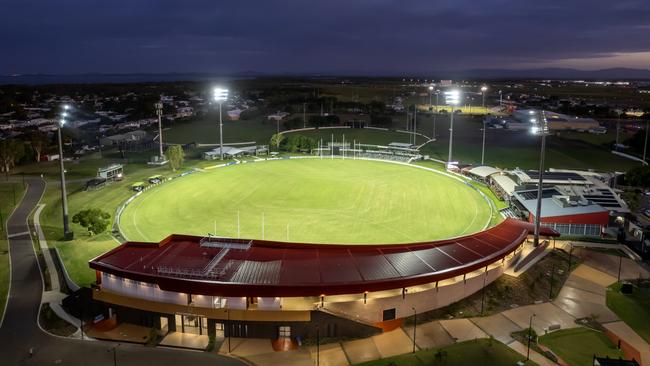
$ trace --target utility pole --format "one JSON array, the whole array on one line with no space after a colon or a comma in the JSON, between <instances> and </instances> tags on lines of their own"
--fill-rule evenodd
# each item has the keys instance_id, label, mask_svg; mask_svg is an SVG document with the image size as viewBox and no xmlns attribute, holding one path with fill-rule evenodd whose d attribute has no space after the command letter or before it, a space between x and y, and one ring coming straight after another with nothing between
<instances>
[{"instance_id":1,"label":"utility pole","mask_svg":"<svg viewBox=\"0 0 650 366\"><path fill-rule=\"evenodd\" d=\"M303 103L303 128L306 128L306 103Z\"/></svg>"},{"instance_id":2,"label":"utility pole","mask_svg":"<svg viewBox=\"0 0 650 366\"><path fill-rule=\"evenodd\" d=\"M483 122L482 146L481 165L484 165L485 150L486 134L486 120L484 115Z\"/></svg>"},{"instance_id":3,"label":"utility pole","mask_svg":"<svg viewBox=\"0 0 650 366\"><path fill-rule=\"evenodd\" d=\"M417 103L414 107L414 112L413 131L413 145L416 145L417 124Z\"/></svg>"},{"instance_id":4,"label":"utility pole","mask_svg":"<svg viewBox=\"0 0 650 366\"><path fill-rule=\"evenodd\" d=\"M643 160L645 163L645 154L648 149L648 123L646 120L645 127L645 141L643 144Z\"/></svg>"}]
</instances>

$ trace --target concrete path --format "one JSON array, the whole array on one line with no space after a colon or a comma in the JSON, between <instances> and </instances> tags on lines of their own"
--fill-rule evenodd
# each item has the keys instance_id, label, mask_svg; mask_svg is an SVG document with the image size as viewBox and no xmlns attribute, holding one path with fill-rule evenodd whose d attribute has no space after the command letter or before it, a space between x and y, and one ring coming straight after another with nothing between
<instances>
[{"instance_id":1,"label":"concrete path","mask_svg":"<svg viewBox=\"0 0 650 366\"><path fill-rule=\"evenodd\" d=\"M433 321L417 325L416 338L416 344L419 349L425 349L442 347L450 345L454 343L452 336L443 328L439 321ZM414 327L410 326L404 328L405 332L412 340L413 328Z\"/></svg>"},{"instance_id":2,"label":"concrete path","mask_svg":"<svg viewBox=\"0 0 650 366\"><path fill-rule=\"evenodd\" d=\"M505 344L508 344L515 340L511 336L512 333L524 329L508 318L500 313L498 314L486 317L481 317L473 318L470 320L486 333L493 336L497 340Z\"/></svg>"},{"instance_id":3,"label":"concrete path","mask_svg":"<svg viewBox=\"0 0 650 366\"><path fill-rule=\"evenodd\" d=\"M486 333L468 319L462 318L461 319L441 320L440 323L441 325L449 334L456 342L460 342L477 339L478 338L485 338L489 336Z\"/></svg>"},{"instance_id":4,"label":"concrete path","mask_svg":"<svg viewBox=\"0 0 650 366\"><path fill-rule=\"evenodd\" d=\"M154 348L137 345L98 341L88 341L52 336L42 330L37 322L43 291L43 282L30 235L17 235L8 239L10 253L11 273L10 291L4 320L0 329L0 343L2 351L1 365L49 365L58 364L70 366L105 365L113 364L114 352L118 365L138 366L152 364L163 366L178 366L180 361L193 365L245 365L240 361L232 358L206 353ZM7 222L7 235L31 232L26 222L40 200L45 190L45 182L39 178L26 177L27 190L22 200ZM30 357L30 348L34 350Z\"/></svg>"}]
</instances>

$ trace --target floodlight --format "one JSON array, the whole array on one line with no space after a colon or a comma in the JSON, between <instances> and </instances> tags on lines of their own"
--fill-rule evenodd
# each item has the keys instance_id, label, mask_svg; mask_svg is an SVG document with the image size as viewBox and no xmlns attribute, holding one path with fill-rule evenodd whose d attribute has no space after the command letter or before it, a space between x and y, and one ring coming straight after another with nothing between
<instances>
[{"instance_id":1,"label":"floodlight","mask_svg":"<svg viewBox=\"0 0 650 366\"><path fill-rule=\"evenodd\" d=\"M216 88L215 87L213 96L215 101L219 102L224 101L228 98L228 89L220 88Z\"/></svg>"},{"instance_id":2,"label":"floodlight","mask_svg":"<svg viewBox=\"0 0 650 366\"><path fill-rule=\"evenodd\" d=\"M60 115L63 117L67 117L69 115L65 112L64 112Z\"/></svg>"},{"instance_id":3,"label":"floodlight","mask_svg":"<svg viewBox=\"0 0 650 366\"><path fill-rule=\"evenodd\" d=\"M63 108L65 110L67 110L71 107L69 105L65 104L64 103Z\"/></svg>"},{"instance_id":4,"label":"floodlight","mask_svg":"<svg viewBox=\"0 0 650 366\"><path fill-rule=\"evenodd\" d=\"M458 90L450 90L452 91L447 91L445 92L445 96L446 104L451 105L458 105L460 101L460 91Z\"/></svg>"},{"instance_id":5,"label":"floodlight","mask_svg":"<svg viewBox=\"0 0 650 366\"><path fill-rule=\"evenodd\" d=\"M427 88L431 91L433 91L434 87L432 85Z\"/></svg>"},{"instance_id":6,"label":"floodlight","mask_svg":"<svg viewBox=\"0 0 650 366\"><path fill-rule=\"evenodd\" d=\"M65 119L61 119L60 122L59 120L60 126L62 126L66 123Z\"/></svg>"},{"instance_id":7,"label":"floodlight","mask_svg":"<svg viewBox=\"0 0 650 366\"><path fill-rule=\"evenodd\" d=\"M487 86L482 86L481 88L481 92L484 92L488 90Z\"/></svg>"},{"instance_id":8,"label":"floodlight","mask_svg":"<svg viewBox=\"0 0 650 366\"><path fill-rule=\"evenodd\" d=\"M540 132L540 128L537 126L533 126L531 129L531 133L535 135L536 135Z\"/></svg>"}]
</instances>

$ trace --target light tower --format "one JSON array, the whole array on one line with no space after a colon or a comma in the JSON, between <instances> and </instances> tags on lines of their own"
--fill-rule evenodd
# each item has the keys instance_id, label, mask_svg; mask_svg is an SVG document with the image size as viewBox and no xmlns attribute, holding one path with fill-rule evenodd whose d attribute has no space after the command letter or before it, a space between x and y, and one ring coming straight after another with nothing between
<instances>
[{"instance_id":1,"label":"light tower","mask_svg":"<svg viewBox=\"0 0 650 366\"><path fill-rule=\"evenodd\" d=\"M484 85L485 86L482 86L480 90L481 90L482 100L482 107L485 107L485 94L488 89L488 87Z\"/></svg>"},{"instance_id":2,"label":"light tower","mask_svg":"<svg viewBox=\"0 0 650 366\"><path fill-rule=\"evenodd\" d=\"M541 135L539 170L538 175L538 184L536 208L534 227L534 245L536 248L539 244L539 239L541 220L542 199L543 187L543 178L545 159L545 144L546 136L549 132L547 120L544 112L542 109L539 113L539 121L534 117L529 120L533 123L537 123L538 124L531 129L532 134ZM531 115L536 113L534 111L530 111Z\"/></svg>"},{"instance_id":3,"label":"light tower","mask_svg":"<svg viewBox=\"0 0 650 366\"><path fill-rule=\"evenodd\" d=\"M452 106L450 121L449 148L447 166L448 170L452 162L453 140L453 130L454 116L455 112L454 107L460 103L460 94L461 94L459 90L453 89L455 90L447 91L445 92L445 96L446 104Z\"/></svg>"},{"instance_id":4,"label":"light tower","mask_svg":"<svg viewBox=\"0 0 650 366\"><path fill-rule=\"evenodd\" d=\"M164 162L163 153L163 146L162 129L162 125L161 121L163 108L163 104L160 102L155 102L154 106L156 110L156 114L158 118L159 136L159 156L162 162L163 160Z\"/></svg>"},{"instance_id":5,"label":"light tower","mask_svg":"<svg viewBox=\"0 0 650 366\"><path fill-rule=\"evenodd\" d=\"M219 107L219 120L220 142L220 159L223 160L223 132L222 109L222 104L228 97L228 90L226 89L218 87L214 89L213 96L214 101L218 103Z\"/></svg>"},{"instance_id":6,"label":"light tower","mask_svg":"<svg viewBox=\"0 0 650 366\"><path fill-rule=\"evenodd\" d=\"M70 109L69 105L65 104L62 107L62 113L61 111L57 132L58 130L58 140L59 154L60 170L62 209L63 217L63 226L64 236L66 240L71 240L73 237L73 233L69 227L69 217L68 212L67 197L65 177L65 171L63 159L63 152L62 133L61 131L66 122L65 118L68 117L68 110Z\"/></svg>"}]
</instances>

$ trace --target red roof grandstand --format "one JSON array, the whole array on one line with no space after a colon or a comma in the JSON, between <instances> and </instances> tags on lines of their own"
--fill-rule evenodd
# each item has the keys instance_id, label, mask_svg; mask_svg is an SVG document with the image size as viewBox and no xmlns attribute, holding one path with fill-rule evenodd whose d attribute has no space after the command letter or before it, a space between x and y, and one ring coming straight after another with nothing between
<instances>
[{"instance_id":1,"label":"red roof grandstand","mask_svg":"<svg viewBox=\"0 0 650 366\"><path fill-rule=\"evenodd\" d=\"M500 224L483 232L448 240L392 245L326 245L218 238L203 239L195 236L171 235L159 243L128 242L92 260L89 267L99 271L134 280L157 284L163 290L196 294L230 297L247 296L278 297L332 295L386 290L413 286L443 280L482 268L506 256L517 248L533 230L532 224L512 219L507 219ZM558 236L555 231L542 227L541 236Z\"/></svg>"}]
</instances>

